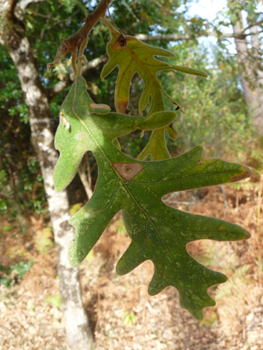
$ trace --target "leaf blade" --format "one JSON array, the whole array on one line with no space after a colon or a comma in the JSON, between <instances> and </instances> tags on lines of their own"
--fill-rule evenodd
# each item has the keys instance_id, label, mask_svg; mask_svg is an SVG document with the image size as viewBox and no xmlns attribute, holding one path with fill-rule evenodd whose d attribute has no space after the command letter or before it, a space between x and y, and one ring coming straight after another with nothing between
<instances>
[{"instance_id":1,"label":"leaf blade","mask_svg":"<svg viewBox=\"0 0 263 350\"><path fill-rule=\"evenodd\" d=\"M151 114L149 118L135 117L113 113L99 114L89 107L92 102L86 91L85 80L78 76L63 105L62 110L70 125L70 130L64 129L62 120L57 133L55 143L60 152L60 157L55 170L56 187L63 187L71 180L77 170L77 165L86 151L91 150L95 155L99 169L99 176L93 197L87 205L71 218L71 222L76 228L77 233L70 249L70 260L73 265L80 263L99 238L115 213L122 209L126 226L132 241L117 265L117 272L122 274L128 272L147 259L153 260L155 272L149 287L149 294L155 294L169 285L175 286L180 292L181 305L186 308L199 320L202 316L202 308L215 304L206 291L210 286L225 281L226 277L199 264L187 253L186 244L191 241L199 239L236 240L249 238L247 231L236 225L220 220L181 212L165 205L161 199L163 195L173 191L179 191L191 188L198 188L238 180L251 175L250 170L244 166L215 159L203 159L201 146L177 157L154 162L146 162L132 159L113 146L113 140L126 133L142 128L152 128L157 132L164 131L158 127L166 126L174 117L174 112L161 112ZM140 167L133 177L128 176L135 165Z\"/></svg>"}]
</instances>

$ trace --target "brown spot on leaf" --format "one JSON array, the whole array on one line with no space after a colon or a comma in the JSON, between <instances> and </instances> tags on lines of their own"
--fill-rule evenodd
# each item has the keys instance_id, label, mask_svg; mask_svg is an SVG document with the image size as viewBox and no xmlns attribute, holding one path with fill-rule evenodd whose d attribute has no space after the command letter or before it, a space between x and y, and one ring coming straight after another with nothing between
<instances>
[{"instance_id":1,"label":"brown spot on leaf","mask_svg":"<svg viewBox=\"0 0 263 350\"><path fill-rule=\"evenodd\" d=\"M60 115L63 125L68 132L70 129L70 124L67 120L62 112L60 112Z\"/></svg>"},{"instance_id":2,"label":"brown spot on leaf","mask_svg":"<svg viewBox=\"0 0 263 350\"><path fill-rule=\"evenodd\" d=\"M199 165L203 165L205 163L201 160L199 160L198 163Z\"/></svg>"},{"instance_id":3,"label":"brown spot on leaf","mask_svg":"<svg viewBox=\"0 0 263 350\"><path fill-rule=\"evenodd\" d=\"M122 50L126 45L127 47L127 38L122 34L120 34L117 38L115 42L113 42L110 44L113 50Z\"/></svg>"},{"instance_id":4,"label":"brown spot on leaf","mask_svg":"<svg viewBox=\"0 0 263 350\"><path fill-rule=\"evenodd\" d=\"M126 163L122 162L124 163L112 163L113 166L117 171L126 181L130 181L139 173L144 169L143 165L139 163Z\"/></svg>"},{"instance_id":5,"label":"brown spot on leaf","mask_svg":"<svg viewBox=\"0 0 263 350\"><path fill-rule=\"evenodd\" d=\"M123 47L127 45L127 40L123 34L120 34L117 39L117 41L121 47Z\"/></svg>"},{"instance_id":6,"label":"brown spot on leaf","mask_svg":"<svg viewBox=\"0 0 263 350\"><path fill-rule=\"evenodd\" d=\"M125 99L118 99L118 97L115 101L115 106L118 113L122 113L125 114L126 112L126 111L128 104L129 101Z\"/></svg>"}]
</instances>

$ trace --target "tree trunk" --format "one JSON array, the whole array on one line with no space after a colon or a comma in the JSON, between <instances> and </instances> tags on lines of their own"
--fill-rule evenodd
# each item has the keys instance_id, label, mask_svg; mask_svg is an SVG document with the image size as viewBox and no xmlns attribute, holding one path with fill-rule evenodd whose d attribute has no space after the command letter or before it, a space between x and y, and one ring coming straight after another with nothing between
<instances>
[{"instance_id":1,"label":"tree trunk","mask_svg":"<svg viewBox=\"0 0 263 350\"><path fill-rule=\"evenodd\" d=\"M245 38L235 38L235 44L238 56L238 62L242 65L241 74L241 80L245 98L246 103L249 109L249 112L252 113L254 101L254 96L253 91L251 87L252 78L253 74L252 71L248 65L248 51L247 42ZM243 28L243 20L241 12L240 15L240 19L239 17L240 23L238 20L233 26L233 30L234 34L239 33L240 33Z\"/></svg>"},{"instance_id":2,"label":"tree trunk","mask_svg":"<svg viewBox=\"0 0 263 350\"><path fill-rule=\"evenodd\" d=\"M258 26L252 26L250 30L251 36L251 45L252 47L251 52L252 68L254 76L254 84L256 91L256 112L254 118L254 124L257 129L260 136L263 136L263 81L262 60L262 56L261 58L262 53L260 45L260 39L259 35ZM251 21L248 15L248 23L252 25L252 19Z\"/></svg>"},{"instance_id":3,"label":"tree trunk","mask_svg":"<svg viewBox=\"0 0 263 350\"><path fill-rule=\"evenodd\" d=\"M89 326L88 319L83 306L81 295L81 290L79 280L78 268L69 266L67 257L67 253L69 245L74 235L73 228L68 224L69 214L69 204L66 191L58 193L55 191L53 181L53 173L57 158L57 153L54 148L53 143L53 135L51 129L51 119L48 99L44 89L41 84L36 67L36 61L34 57L28 40L25 35L24 28L14 15L10 14L10 5L7 4L4 12L5 18L2 34L1 41L7 49L17 69L25 101L28 107L31 130L32 140L41 168L51 218L58 257L58 270L62 307L66 329L67 338L70 349L79 350L91 350L94 346L94 340Z\"/></svg>"},{"instance_id":4,"label":"tree trunk","mask_svg":"<svg viewBox=\"0 0 263 350\"><path fill-rule=\"evenodd\" d=\"M241 37L239 38L235 37L235 44L238 56L238 62L242 65L241 72L241 81L248 110L249 115L252 119L258 134L261 136L263 135L263 89L261 86L263 83L263 74L259 67L259 61L258 56L260 48L259 37L256 27L255 26L250 28L251 38L251 42L252 50L249 51L246 39ZM239 17L236 23L233 23L233 33L237 35L239 33L244 29L243 22L242 12L240 12Z\"/></svg>"}]
</instances>

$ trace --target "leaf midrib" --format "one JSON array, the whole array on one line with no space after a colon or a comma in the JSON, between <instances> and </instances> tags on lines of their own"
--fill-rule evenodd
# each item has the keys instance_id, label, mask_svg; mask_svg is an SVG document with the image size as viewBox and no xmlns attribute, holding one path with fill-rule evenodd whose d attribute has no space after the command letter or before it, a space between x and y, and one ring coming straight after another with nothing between
<instances>
[{"instance_id":1,"label":"leaf midrib","mask_svg":"<svg viewBox=\"0 0 263 350\"><path fill-rule=\"evenodd\" d=\"M132 57L141 67L146 73L148 75L149 75L155 87L156 92L157 96L159 93L161 96L159 89L174 105L174 103L179 106L163 89L161 85L158 80L157 73L155 73L156 77L156 79L155 79L145 67L142 62L138 59L136 55L134 54L133 53L127 45L125 48ZM173 68L171 66L166 69L167 70L173 70ZM156 84L156 80L157 78L158 83L158 87ZM161 102L163 105L162 95L161 97ZM158 71L164 71L162 70L164 69L160 70ZM153 57L155 60L154 54ZM160 62L164 63L161 61L160 61ZM143 77L142 78L144 81ZM163 108L164 110L164 105ZM157 61L159 61L158 59Z\"/></svg>"},{"instance_id":2,"label":"leaf midrib","mask_svg":"<svg viewBox=\"0 0 263 350\"><path fill-rule=\"evenodd\" d=\"M154 86L156 93L157 96L160 95L160 101L163 105L163 102L162 97L159 90L161 90L162 93L164 93L164 92L161 86L159 84L159 89L156 83L156 80L152 75L145 67L142 63L137 57L130 49L127 45L126 48L126 50L130 55L139 65L143 70L150 78L154 85ZM141 78L144 80L142 76ZM158 80L157 76L156 77Z\"/></svg>"},{"instance_id":3,"label":"leaf midrib","mask_svg":"<svg viewBox=\"0 0 263 350\"><path fill-rule=\"evenodd\" d=\"M75 103L77 95L77 86L78 82L76 78L75 83L75 85L73 101L72 106L72 111L77 118L87 131L91 138L103 155L105 159L110 165L115 172L126 191L137 206L140 210L152 224L154 228L156 233L163 245L165 250L170 258L171 261L175 264L175 268L177 269L176 264L176 262L171 254L164 241L155 224L152 220L150 215L142 208L136 199L130 191L126 184L121 176L113 166L110 160L105 153L101 147L92 133L87 126L79 116L75 110ZM182 281L183 283L183 278Z\"/></svg>"}]
</instances>

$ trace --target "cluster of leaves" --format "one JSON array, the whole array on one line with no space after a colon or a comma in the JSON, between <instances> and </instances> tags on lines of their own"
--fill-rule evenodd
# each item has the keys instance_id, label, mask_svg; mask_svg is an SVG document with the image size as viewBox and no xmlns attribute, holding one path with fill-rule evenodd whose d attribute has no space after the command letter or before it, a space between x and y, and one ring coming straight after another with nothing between
<instances>
[{"instance_id":1,"label":"cluster of leaves","mask_svg":"<svg viewBox=\"0 0 263 350\"><path fill-rule=\"evenodd\" d=\"M55 145L61 153L54 173L55 186L58 191L64 189L73 179L83 156L88 150L92 151L98 163L99 173L95 191L90 201L71 218L70 222L76 229L76 235L70 247L69 256L72 265L77 265L84 259L97 241L115 214L121 209L131 244L117 264L117 273L122 274L127 273L146 260L153 260L155 272L149 287L149 294L153 295L158 293L167 286L171 285L179 289L181 305L192 313L194 317L201 319L203 307L214 305L214 300L206 293L209 286L226 281L226 276L208 269L198 263L188 253L186 249L187 243L197 239L236 240L248 238L250 233L238 226L221 220L181 212L165 205L160 198L170 192L196 188L240 180L250 175L249 169L244 166L215 159L206 160L202 156L202 147L197 147L175 158L171 158L166 146L165 131L173 140L178 136L174 127L175 111L165 111L163 96L167 97L177 108L181 108L162 88L157 77L157 72L165 70L174 70L184 73L206 76L204 73L189 68L172 65L155 58L155 56L174 57L167 51L144 44L132 37L119 33L108 23L113 38L107 47L109 59L102 72L102 77L106 76L118 65L119 70L115 93L115 105L118 113L110 112L110 106L95 104L88 94L85 80L81 76L77 76L61 108L60 123L56 134ZM152 135L145 148L136 160L121 151L118 138L137 130L152 130ZM140 113L147 107L147 117L130 116L128 110L130 82L136 71L144 81L144 87L139 104ZM149 155L152 161L144 161Z\"/></svg>"}]
</instances>

